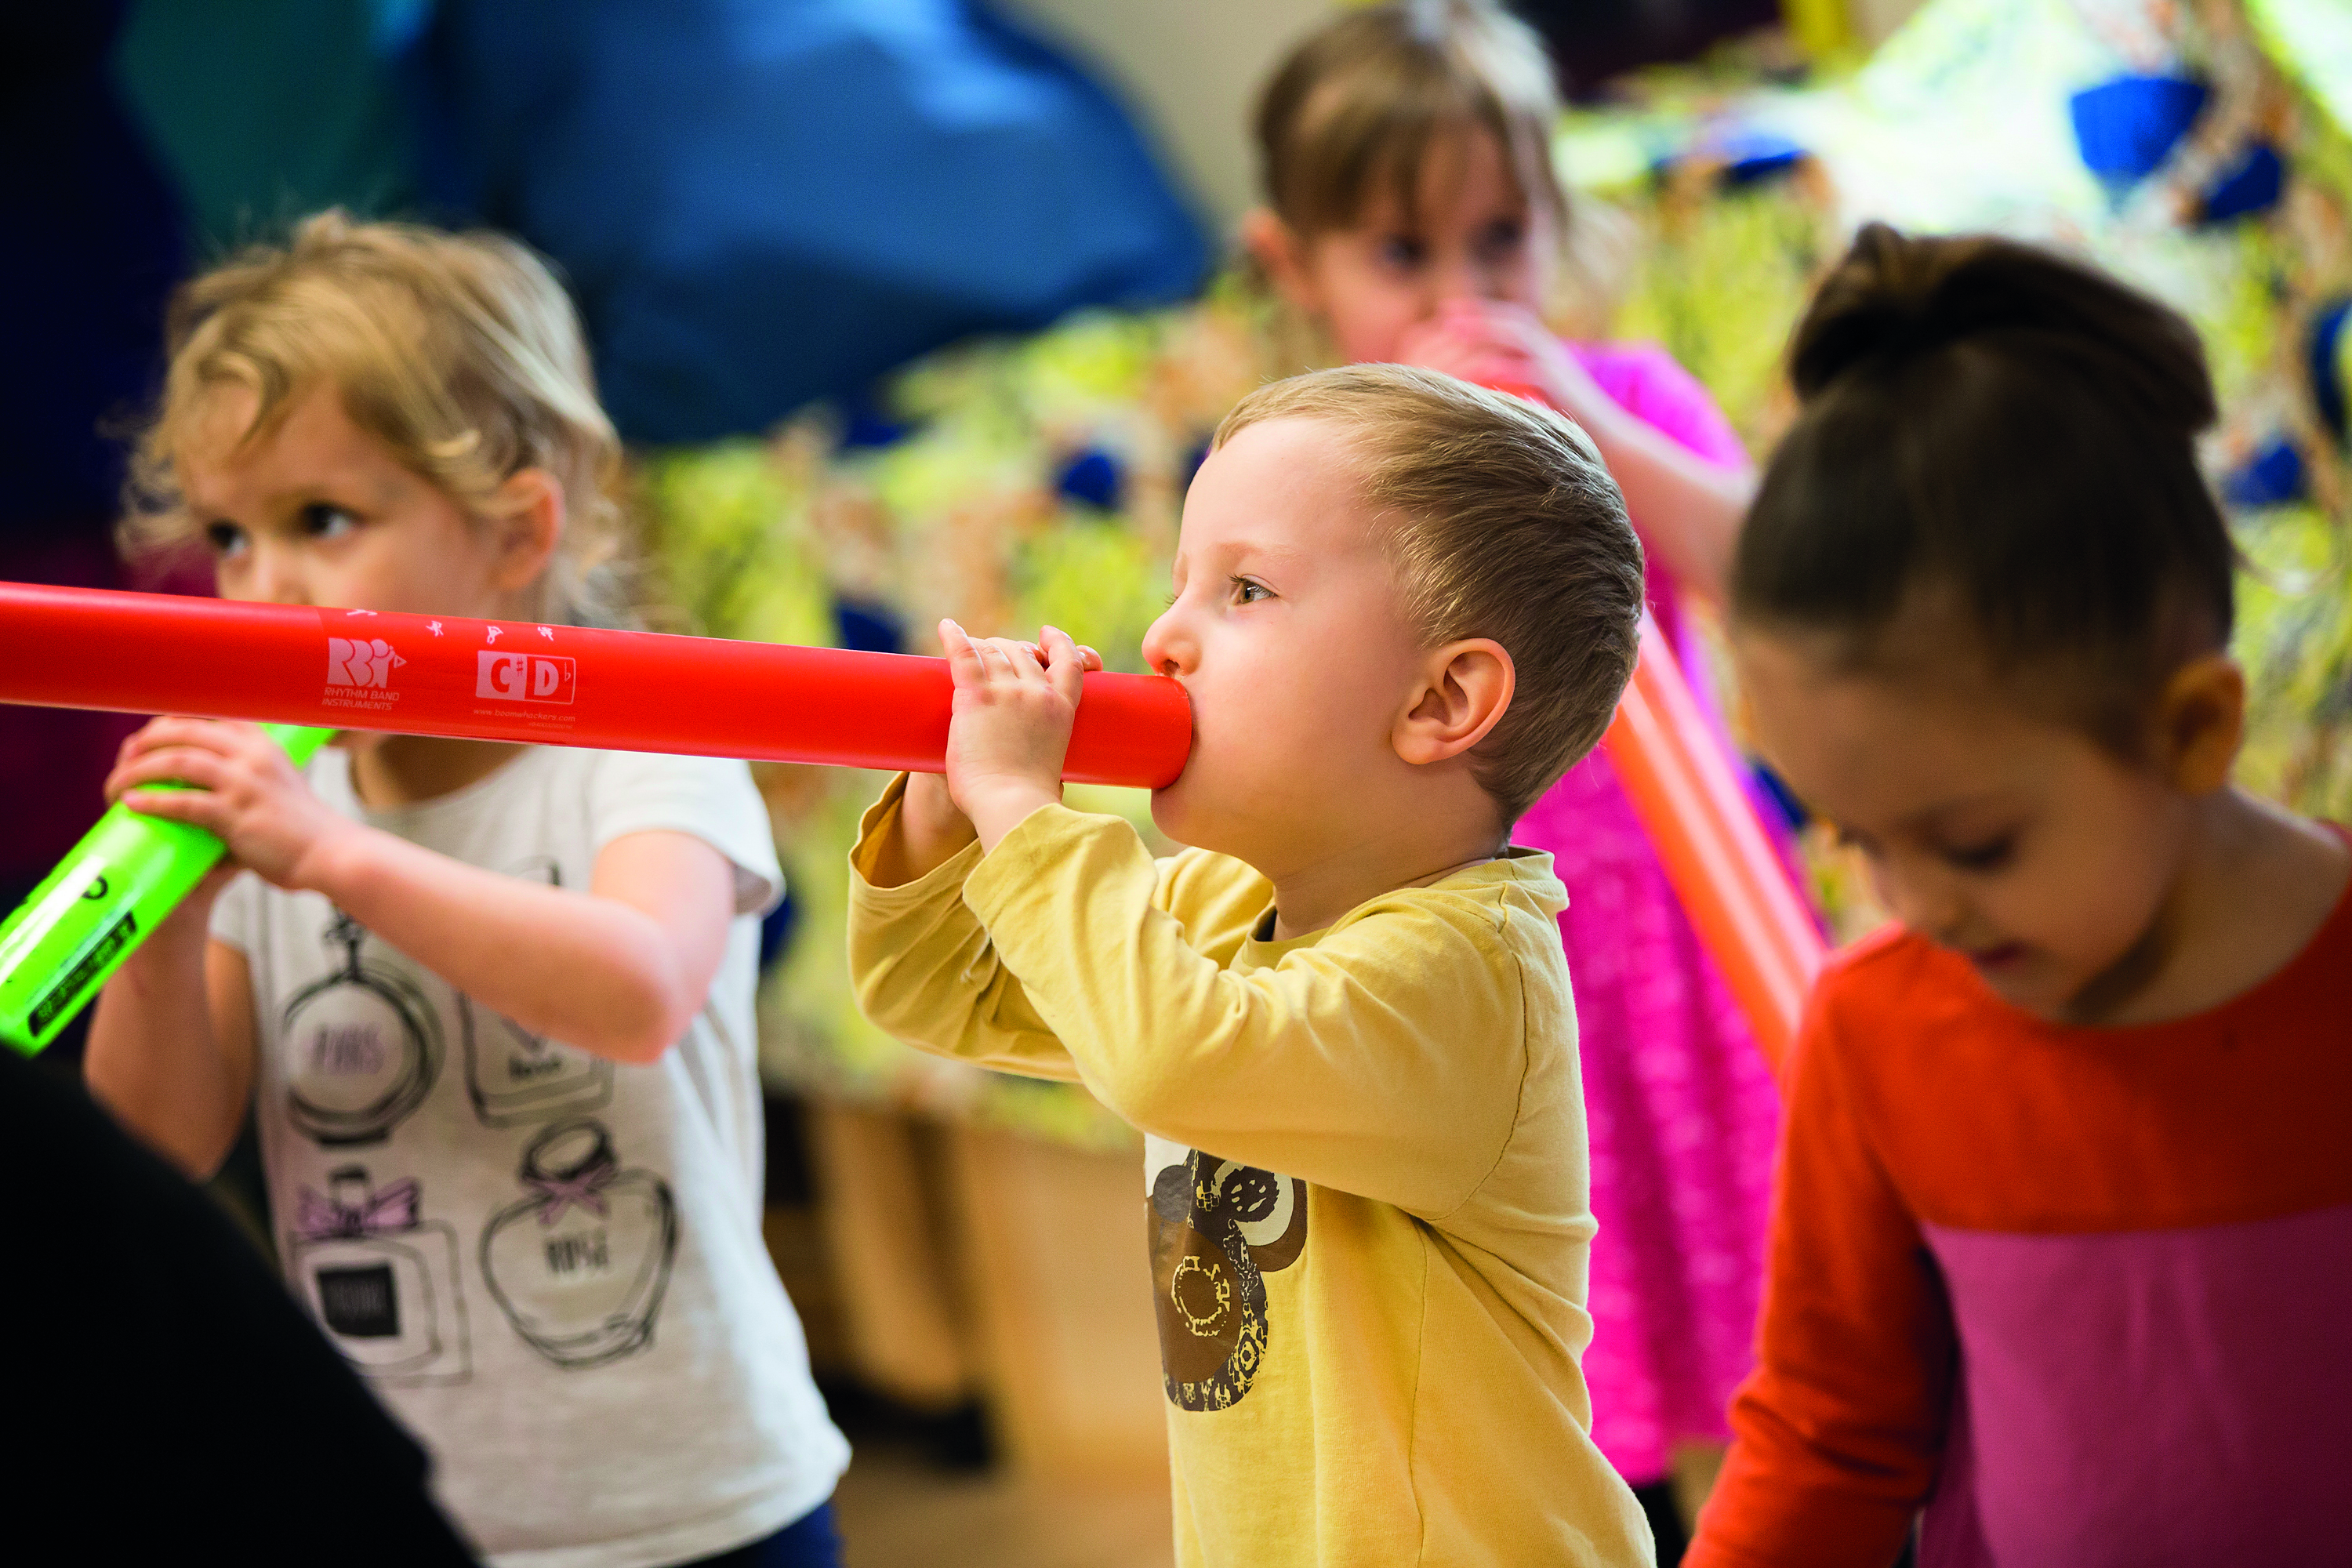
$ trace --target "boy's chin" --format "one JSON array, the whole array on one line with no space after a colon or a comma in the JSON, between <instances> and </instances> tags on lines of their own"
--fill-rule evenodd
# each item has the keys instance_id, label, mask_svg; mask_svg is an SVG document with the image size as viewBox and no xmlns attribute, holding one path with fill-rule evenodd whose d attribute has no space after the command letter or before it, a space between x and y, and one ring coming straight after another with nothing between
<instances>
[{"instance_id":1,"label":"boy's chin","mask_svg":"<svg viewBox=\"0 0 2352 1568\"><path fill-rule=\"evenodd\" d=\"M1169 786L1151 792L1151 815L1155 826L1172 844L1229 855L1241 853L1239 839L1245 836L1231 819L1231 814L1218 811L1211 801L1204 800L1193 775L1188 772Z\"/></svg>"},{"instance_id":2,"label":"boy's chin","mask_svg":"<svg viewBox=\"0 0 2352 1568\"><path fill-rule=\"evenodd\" d=\"M1175 844L1189 847L1196 842L1184 832L1188 816L1183 797L1184 778L1181 775L1174 783L1151 792L1150 813L1153 823L1162 835Z\"/></svg>"}]
</instances>

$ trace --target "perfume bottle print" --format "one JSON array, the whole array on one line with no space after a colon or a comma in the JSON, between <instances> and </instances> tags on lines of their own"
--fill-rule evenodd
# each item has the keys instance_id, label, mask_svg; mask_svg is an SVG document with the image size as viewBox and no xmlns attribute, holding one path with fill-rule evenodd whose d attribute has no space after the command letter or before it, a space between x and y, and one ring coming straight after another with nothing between
<instances>
[{"instance_id":1,"label":"perfume bottle print","mask_svg":"<svg viewBox=\"0 0 2352 1568\"><path fill-rule=\"evenodd\" d=\"M480 1246L480 1265L486 1283L517 1332L549 1361L571 1370L595 1366L630 1355L649 1344L677 1247L677 1220L670 1189L654 1172L622 1169L607 1128L592 1119L573 1119L544 1129L524 1151L519 1175L527 1195L501 1210L486 1227Z\"/></svg>"},{"instance_id":2,"label":"perfume bottle print","mask_svg":"<svg viewBox=\"0 0 2352 1568\"><path fill-rule=\"evenodd\" d=\"M420 1185L413 1177L373 1189L365 1167L352 1165L332 1172L326 1194L302 1190L287 1256L299 1291L342 1353L366 1376L411 1384L463 1382L470 1375L470 1350L458 1280L456 1237L447 1224L419 1219Z\"/></svg>"},{"instance_id":3,"label":"perfume bottle print","mask_svg":"<svg viewBox=\"0 0 2352 1568\"><path fill-rule=\"evenodd\" d=\"M562 1114L599 1109L611 1100L614 1063L532 1033L504 1016L478 1005L461 994L458 1002L469 1095L480 1121L490 1127L510 1127Z\"/></svg>"},{"instance_id":4,"label":"perfume bottle print","mask_svg":"<svg viewBox=\"0 0 2352 1568\"><path fill-rule=\"evenodd\" d=\"M478 1119L487 1126L508 1127L602 1108L611 1100L614 1063L544 1037L459 994L457 1004L466 1065L467 1091ZM561 871L553 859L539 856L509 869L508 875L561 887Z\"/></svg>"},{"instance_id":5,"label":"perfume bottle print","mask_svg":"<svg viewBox=\"0 0 2352 1568\"><path fill-rule=\"evenodd\" d=\"M318 1142L331 1146L377 1142L421 1103L436 1076L443 1051L441 1026L434 1008L415 984L394 970L361 960L368 931L340 910L322 940L343 950L341 968L295 994L283 1017L291 1121Z\"/></svg>"}]
</instances>

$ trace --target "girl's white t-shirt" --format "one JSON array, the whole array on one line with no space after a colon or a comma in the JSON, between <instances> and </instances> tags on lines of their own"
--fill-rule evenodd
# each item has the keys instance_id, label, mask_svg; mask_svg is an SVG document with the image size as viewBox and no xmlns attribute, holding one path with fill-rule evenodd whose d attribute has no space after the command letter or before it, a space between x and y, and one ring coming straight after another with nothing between
<instances>
[{"instance_id":1,"label":"girl's white t-shirt","mask_svg":"<svg viewBox=\"0 0 2352 1568\"><path fill-rule=\"evenodd\" d=\"M418 805L375 813L356 801L344 752L323 750L307 770L311 788L331 807L472 866L583 890L602 847L632 832L680 831L711 843L735 867L736 916L707 1005L680 1040L652 1066L621 1065L538 1037L455 989L311 893L289 894L245 875L217 902L212 934L247 955L257 1004L257 1120L278 1246L291 1287L387 1405L429 1447L441 1502L498 1568L637 1568L715 1555L777 1531L829 1498L849 1453L811 1381L802 1329L762 1245L763 1137L753 1005L760 914L781 896L782 880L762 803L740 762L544 747L529 749L468 788Z\"/></svg>"}]
</instances>

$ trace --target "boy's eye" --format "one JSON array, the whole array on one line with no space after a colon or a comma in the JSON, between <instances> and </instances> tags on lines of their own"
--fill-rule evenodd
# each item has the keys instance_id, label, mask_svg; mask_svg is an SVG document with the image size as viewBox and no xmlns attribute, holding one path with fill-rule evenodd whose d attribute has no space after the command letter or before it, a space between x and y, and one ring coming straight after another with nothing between
<instances>
[{"instance_id":1,"label":"boy's eye","mask_svg":"<svg viewBox=\"0 0 2352 1568\"><path fill-rule=\"evenodd\" d=\"M1422 266L1427 258L1427 246L1415 237L1393 235L1381 238L1377 248L1377 258L1384 267L1400 271L1411 271Z\"/></svg>"},{"instance_id":2,"label":"boy's eye","mask_svg":"<svg viewBox=\"0 0 2352 1568\"><path fill-rule=\"evenodd\" d=\"M1972 845L1948 847L1944 852L1946 859L1956 868L1968 871L1982 873L1999 870L2013 858L2015 844L2014 836L2004 836Z\"/></svg>"},{"instance_id":3,"label":"boy's eye","mask_svg":"<svg viewBox=\"0 0 2352 1568\"><path fill-rule=\"evenodd\" d=\"M1249 604L1272 597L1271 591L1263 584L1247 578L1236 576L1231 580L1234 602L1237 604Z\"/></svg>"},{"instance_id":4,"label":"boy's eye","mask_svg":"<svg viewBox=\"0 0 2352 1568\"><path fill-rule=\"evenodd\" d=\"M314 502L304 505L299 514L300 528L306 537L321 540L337 538L357 527L358 520L350 510L331 503Z\"/></svg>"},{"instance_id":5,"label":"boy's eye","mask_svg":"<svg viewBox=\"0 0 2352 1568\"><path fill-rule=\"evenodd\" d=\"M206 541L216 556L224 560L234 557L247 548L248 540L245 531L237 524L225 521L216 521L206 525L204 531Z\"/></svg>"}]
</instances>

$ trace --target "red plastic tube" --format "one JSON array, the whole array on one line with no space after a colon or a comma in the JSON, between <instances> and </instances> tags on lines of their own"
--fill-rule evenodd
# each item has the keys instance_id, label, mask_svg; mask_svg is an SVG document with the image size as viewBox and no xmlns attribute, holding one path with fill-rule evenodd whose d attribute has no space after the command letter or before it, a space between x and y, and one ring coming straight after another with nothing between
<instances>
[{"instance_id":1,"label":"red plastic tube","mask_svg":"<svg viewBox=\"0 0 2352 1568\"><path fill-rule=\"evenodd\" d=\"M271 721L337 728L935 773L942 767L953 687L945 659L555 626L232 602L182 596L0 584L0 702ZM1158 677L1088 674L1064 774L1073 781L1160 788L1181 773L1192 739L1189 701L1176 681Z\"/></svg>"},{"instance_id":2,"label":"red plastic tube","mask_svg":"<svg viewBox=\"0 0 2352 1568\"><path fill-rule=\"evenodd\" d=\"M1660 857L1665 871L1702 941L1721 971L1776 1075L1793 1039L1806 994L1825 957L1825 943L1762 829L1712 729L1702 714L1665 640L1645 613L1637 666L1602 745Z\"/></svg>"}]
</instances>

